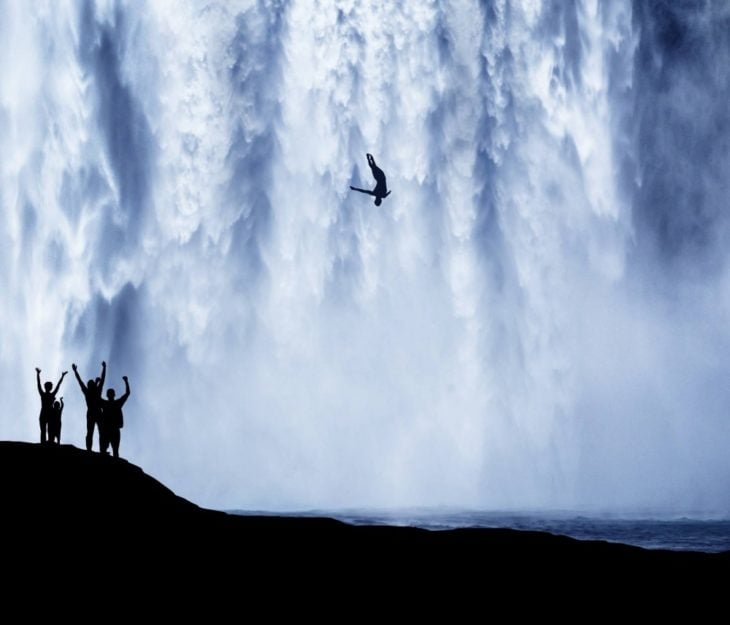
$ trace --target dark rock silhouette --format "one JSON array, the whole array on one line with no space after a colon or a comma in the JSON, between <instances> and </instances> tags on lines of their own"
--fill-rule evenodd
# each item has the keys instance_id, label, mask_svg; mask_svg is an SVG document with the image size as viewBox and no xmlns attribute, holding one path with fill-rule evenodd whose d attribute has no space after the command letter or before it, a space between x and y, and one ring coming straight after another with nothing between
<instances>
[{"instance_id":1,"label":"dark rock silhouette","mask_svg":"<svg viewBox=\"0 0 730 625\"><path fill-rule=\"evenodd\" d=\"M485 593L506 592L516 596L552 585L556 593L574 593L581 586L613 602L616 598L615 581L645 590L640 581L683 583L710 576L725 580L730 568L730 553L718 554L658 551L596 541L581 541L545 533L498 529L464 529L440 531L384 526L353 526L330 519L311 517L239 516L203 509L180 497L127 461L64 446L0 442L0 496L2 503L3 568L18 579L66 579L78 594L100 589L103 597L123 591L137 594L148 588L157 602L163 589L173 587L166 607L180 605L179 584L193 592L256 599L256 592L274 592L279 599L299 590L324 599L333 588L344 588L360 601L383 600L379 592L393 592L398 601L430 601L456 593L482 605ZM86 563L85 576L69 575L81 561ZM51 552L45 539L51 529L55 538Z\"/></svg>"},{"instance_id":2,"label":"dark rock silhouette","mask_svg":"<svg viewBox=\"0 0 730 625\"><path fill-rule=\"evenodd\" d=\"M376 187L372 190L364 189L350 186L350 189L356 191L366 194L371 195L375 197L374 204L379 206L384 198L388 196L391 192L387 190L386 178L384 172L377 165L372 155L368 153L366 156L373 176L376 182Z\"/></svg>"}]
</instances>

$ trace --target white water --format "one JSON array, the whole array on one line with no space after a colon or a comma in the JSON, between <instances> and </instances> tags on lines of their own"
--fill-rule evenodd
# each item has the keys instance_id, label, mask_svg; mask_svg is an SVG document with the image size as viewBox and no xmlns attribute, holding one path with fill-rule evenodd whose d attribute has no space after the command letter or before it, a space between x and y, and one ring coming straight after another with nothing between
<instances>
[{"instance_id":1,"label":"white water","mask_svg":"<svg viewBox=\"0 0 730 625\"><path fill-rule=\"evenodd\" d=\"M0 158L2 333L0 340L0 437L36 440L38 406L32 367L41 365L48 380L77 361L85 379L108 359L110 387L129 374L133 394L125 410L122 453L179 492L202 504L242 508L452 505L485 508L599 508L730 510L728 350L730 293L723 245L703 241L702 250L661 252L662 229L644 192L669 183L649 178L665 137L693 136L686 123L711 127L710 140L727 142L721 114L706 110L729 80L719 61L714 83L693 84L688 60L671 72L671 46L656 49L657 65L636 61L659 18L618 0L578 2L574 15L563 2L485 2L247 1L233 2L5 2L0 5ZM713 150L702 163L668 147L661 168L681 185L701 178L707 232L724 232L725 150ZM65 383L64 440L81 446L85 427L81 394L71 377ZM394 192L379 208L347 186L371 185L364 152L373 152ZM711 43L719 12L697 10L681 17ZM675 190L666 216L689 215L676 228L693 236L696 219ZM669 100L640 73L659 66L677 96Z\"/></svg>"}]
</instances>

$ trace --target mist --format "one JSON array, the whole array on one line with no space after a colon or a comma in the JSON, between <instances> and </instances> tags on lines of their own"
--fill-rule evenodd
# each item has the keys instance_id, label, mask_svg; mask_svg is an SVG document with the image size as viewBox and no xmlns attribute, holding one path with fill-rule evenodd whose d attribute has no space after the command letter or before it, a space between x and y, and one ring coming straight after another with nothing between
<instances>
[{"instance_id":1,"label":"mist","mask_svg":"<svg viewBox=\"0 0 730 625\"><path fill-rule=\"evenodd\" d=\"M484 509L559 509L730 513L730 384L730 286L727 203L730 189L730 11L708 2L554 1L375 2L357 1L120 2L6 2L0 5L0 211L0 282L4 330L0 336L1 438L37 440L36 365L53 381L75 361L86 380L108 361L107 387L122 389L121 375L131 378L120 454L202 506L247 509L450 506ZM61 441L82 446L85 428L83 397L71 376L61 390L66 402ZM364 153L373 153L394 192L378 207L348 186L372 186Z\"/></svg>"}]
</instances>

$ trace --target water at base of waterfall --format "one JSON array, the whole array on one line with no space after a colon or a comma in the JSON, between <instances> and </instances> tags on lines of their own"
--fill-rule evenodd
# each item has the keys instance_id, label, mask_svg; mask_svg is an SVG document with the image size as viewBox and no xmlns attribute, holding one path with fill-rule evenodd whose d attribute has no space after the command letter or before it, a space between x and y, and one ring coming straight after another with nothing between
<instances>
[{"instance_id":1,"label":"water at base of waterfall","mask_svg":"<svg viewBox=\"0 0 730 625\"><path fill-rule=\"evenodd\" d=\"M538 512L493 512L447 509L413 509L385 511L351 510L346 511L314 510L280 513L275 514L290 516L326 516L357 525L387 525L419 527L434 530L444 530L469 527L488 528L504 528L547 532L583 540L598 540L633 545L649 549L660 549L684 551L715 552L730 551L730 520L727 516L704 513L693 513L685 515L647 514L644 518L623 516L619 514L580 513L564 511ZM236 514L246 515L257 514L272 514L271 512L235 510Z\"/></svg>"}]
</instances>

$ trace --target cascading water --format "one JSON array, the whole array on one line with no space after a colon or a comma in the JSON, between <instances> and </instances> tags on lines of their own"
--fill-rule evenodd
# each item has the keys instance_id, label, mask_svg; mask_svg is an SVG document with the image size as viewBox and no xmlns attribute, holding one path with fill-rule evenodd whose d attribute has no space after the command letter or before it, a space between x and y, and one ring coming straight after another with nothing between
<instances>
[{"instance_id":1,"label":"cascading water","mask_svg":"<svg viewBox=\"0 0 730 625\"><path fill-rule=\"evenodd\" d=\"M132 384L121 453L184 495L209 506L264 508L433 505L491 507L730 510L730 384L730 275L727 271L730 59L730 13L722 4L585 0L581 2L294 0L177 3L153 2L0 2L0 159L2 331L0 338L0 437L36 439L38 406L33 367L52 380L75 360L86 379L109 360L108 385L120 389L125 372ZM85 424L82 397L71 377L65 383L64 441L82 445ZM347 187L372 185L364 153L373 152L394 192L379 208Z\"/></svg>"}]
</instances>

